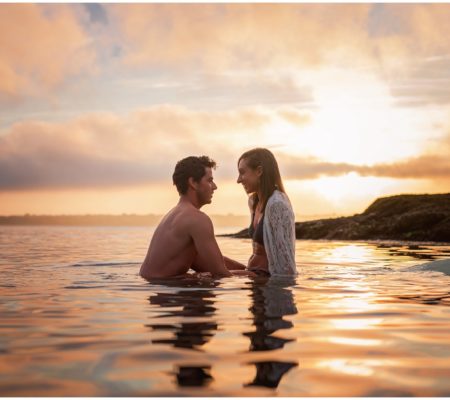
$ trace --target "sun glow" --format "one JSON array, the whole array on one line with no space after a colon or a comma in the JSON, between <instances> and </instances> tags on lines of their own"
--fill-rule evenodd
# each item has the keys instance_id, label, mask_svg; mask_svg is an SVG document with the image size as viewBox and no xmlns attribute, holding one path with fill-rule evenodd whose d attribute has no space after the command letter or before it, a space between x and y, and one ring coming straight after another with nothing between
<instances>
[{"instance_id":1,"label":"sun glow","mask_svg":"<svg viewBox=\"0 0 450 400\"><path fill-rule=\"evenodd\" d=\"M388 85L380 80L373 74L334 70L325 74L318 73L314 78L314 102L317 107L310 111L310 120L302 125L296 125L283 121L274 120L271 130L277 133L278 141L282 140L284 151L294 155L310 155L329 162L342 162L360 165L369 165L382 162L389 162L414 155L423 143L423 136L420 131L420 127L424 122L419 116L411 111L395 107Z\"/></svg>"},{"instance_id":2,"label":"sun glow","mask_svg":"<svg viewBox=\"0 0 450 400\"><path fill-rule=\"evenodd\" d=\"M304 182L305 187L309 190L313 191L330 202L339 206L341 212L347 213L355 209L361 212L366 208L373 199L381 196L386 193L391 192L395 193L398 189L398 181L392 178L364 177L354 172L350 172L342 176L332 177L322 177Z\"/></svg>"}]
</instances>

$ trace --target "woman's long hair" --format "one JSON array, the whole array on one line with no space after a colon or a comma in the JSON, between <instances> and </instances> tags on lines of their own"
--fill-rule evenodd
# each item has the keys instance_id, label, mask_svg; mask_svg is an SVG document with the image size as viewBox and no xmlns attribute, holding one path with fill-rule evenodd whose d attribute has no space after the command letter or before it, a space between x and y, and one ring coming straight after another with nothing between
<instances>
[{"instance_id":1,"label":"woman's long hair","mask_svg":"<svg viewBox=\"0 0 450 400\"><path fill-rule=\"evenodd\" d=\"M260 200L262 202L262 211L264 211L268 200L275 190L279 190L285 194L285 190L282 181L277 162L272 152L264 148L255 148L242 154L238 161L238 165L243 158L250 168L255 169L260 166L262 167L262 174L260 178L260 188L261 198L259 199L256 192L253 196L253 211Z\"/></svg>"}]
</instances>

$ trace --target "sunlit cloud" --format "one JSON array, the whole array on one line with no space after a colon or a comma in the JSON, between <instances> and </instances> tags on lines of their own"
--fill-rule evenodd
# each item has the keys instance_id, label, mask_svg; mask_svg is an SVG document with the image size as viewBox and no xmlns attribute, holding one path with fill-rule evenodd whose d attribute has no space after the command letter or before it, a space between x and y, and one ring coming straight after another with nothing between
<instances>
[{"instance_id":1,"label":"sunlit cloud","mask_svg":"<svg viewBox=\"0 0 450 400\"><path fill-rule=\"evenodd\" d=\"M48 6L37 4L0 4L0 101L17 101L27 96L35 96L44 97L64 83L71 77L86 73L90 74L95 71L95 53L73 7L61 4Z\"/></svg>"},{"instance_id":2,"label":"sunlit cloud","mask_svg":"<svg viewBox=\"0 0 450 400\"><path fill-rule=\"evenodd\" d=\"M403 179L407 178L424 179L435 179L442 178L450 180L450 161L448 157L437 154L433 155L426 155L388 164L377 164L369 166L344 163L333 163L321 161L313 158L298 158L287 156L283 156L283 168L287 179L311 179L318 178L322 176L341 176L352 172L364 176L398 178Z\"/></svg>"},{"instance_id":3,"label":"sunlit cloud","mask_svg":"<svg viewBox=\"0 0 450 400\"><path fill-rule=\"evenodd\" d=\"M294 63L294 65L316 65L325 60L331 48L339 48L344 43L363 47L366 35L355 35L355 31L359 33L364 32L370 6L361 4L350 6L346 5L256 4L186 4L180 7L172 4L141 4L137 5L114 5L108 9L123 33L123 43L124 61L130 65L140 66L147 65L172 67L177 69L188 70L199 68L214 71L227 69L258 68L268 69ZM322 34L325 26L328 34Z\"/></svg>"},{"instance_id":4,"label":"sunlit cloud","mask_svg":"<svg viewBox=\"0 0 450 400\"><path fill-rule=\"evenodd\" d=\"M0 140L0 189L41 188L105 187L144 184L169 180L176 161L189 155L207 154L219 161L221 178L232 180L236 174L236 161L242 152L256 146L270 145L272 138L266 131L277 119L283 118L301 127L309 123L308 116L283 108L275 112L254 108L245 108L238 111L222 112L193 111L182 107L160 106L135 111L123 117L107 113L89 114L61 123L31 121L15 124ZM436 154L425 154L414 158L388 163L369 165L346 163L334 163L310 156L293 156L287 154L275 146L271 146L280 164L285 179L298 180L308 180L326 176L333 177L354 173L364 176L372 176L396 178L441 178L450 179L450 163L447 156ZM448 137L441 142L446 145Z\"/></svg>"},{"instance_id":5,"label":"sunlit cloud","mask_svg":"<svg viewBox=\"0 0 450 400\"><path fill-rule=\"evenodd\" d=\"M155 182L170 178L176 161L189 155L209 154L221 164L220 160L238 157L245 143L254 143L259 127L270 120L270 116L258 110L244 109L237 112L219 112L210 114L203 112L190 111L181 107L162 106L144 110L138 110L121 119L113 114L92 114L62 123L53 123L33 121L15 124L0 140L0 185L2 189L64 187L119 186ZM230 173L235 169L234 163L222 169ZM236 145L224 144L231 140Z\"/></svg>"},{"instance_id":6,"label":"sunlit cloud","mask_svg":"<svg viewBox=\"0 0 450 400\"><path fill-rule=\"evenodd\" d=\"M362 175L379 176L401 178L423 178L436 179L441 178L450 179L450 160L448 156L432 155L425 155L400 162L389 164L382 164L369 167L359 167L355 170Z\"/></svg>"},{"instance_id":7,"label":"sunlit cloud","mask_svg":"<svg viewBox=\"0 0 450 400\"><path fill-rule=\"evenodd\" d=\"M134 65L163 64L183 69L195 66L216 69L232 68L239 65L239 69L257 66L268 68L285 65L318 65L336 57L342 60L351 53L352 59L346 62L386 61L386 66L396 66L407 57L435 56L450 51L450 45L446 39L450 33L447 22L450 16L450 8L445 4L368 4L185 4L181 6L172 4L151 4L113 5L108 7L108 12L123 33L124 55L126 62Z\"/></svg>"},{"instance_id":8,"label":"sunlit cloud","mask_svg":"<svg viewBox=\"0 0 450 400\"><path fill-rule=\"evenodd\" d=\"M397 77L390 85L391 94L396 99L396 103L401 106L414 107L421 107L433 105L444 105L450 103L450 92L448 89L450 86L450 54L445 56L431 57L422 61L418 61L415 65L410 66L408 72L402 76Z\"/></svg>"}]
</instances>

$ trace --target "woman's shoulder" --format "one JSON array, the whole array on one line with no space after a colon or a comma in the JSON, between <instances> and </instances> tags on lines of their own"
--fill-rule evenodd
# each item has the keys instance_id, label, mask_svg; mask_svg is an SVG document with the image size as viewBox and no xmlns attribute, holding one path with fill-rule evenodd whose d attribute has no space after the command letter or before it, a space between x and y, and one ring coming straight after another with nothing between
<instances>
[{"instance_id":1,"label":"woman's shoulder","mask_svg":"<svg viewBox=\"0 0 450 400\"><path fill-rule=\"evenodd\" d=\"M278 190L275 190L270 197L267 203L268 207L269 206L276 204L284 204L290 207L290 202L288 196L284 193Z\"/></svg>"}]
</instances>

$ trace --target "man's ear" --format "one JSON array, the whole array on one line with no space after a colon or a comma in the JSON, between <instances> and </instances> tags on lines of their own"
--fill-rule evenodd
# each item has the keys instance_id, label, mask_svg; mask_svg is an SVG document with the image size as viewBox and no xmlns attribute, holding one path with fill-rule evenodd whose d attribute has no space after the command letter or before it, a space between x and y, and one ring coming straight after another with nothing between
<instances>
[{"instance_id":1,"label":"man's ear","mask_svg":"<svg viewBox=\"0 0 450 400\"><path fill-rule=\"evenodd\" d=\"M198 182L195 181L193 177L189 177L188 180L188 188L190 188L194 191L196 191L197 190Z\"/></svg>"},{"instance_id":2,"label":"man's ear","mask_svg":"<svg viewBox=\"0 0 450 400\"><path fill-rule=\"evenodd\" d=\"M262 175L263 171L263 167L261 165L257 167L256 170L257 176L260 177Z\"/></svg>"}]
</instances>

